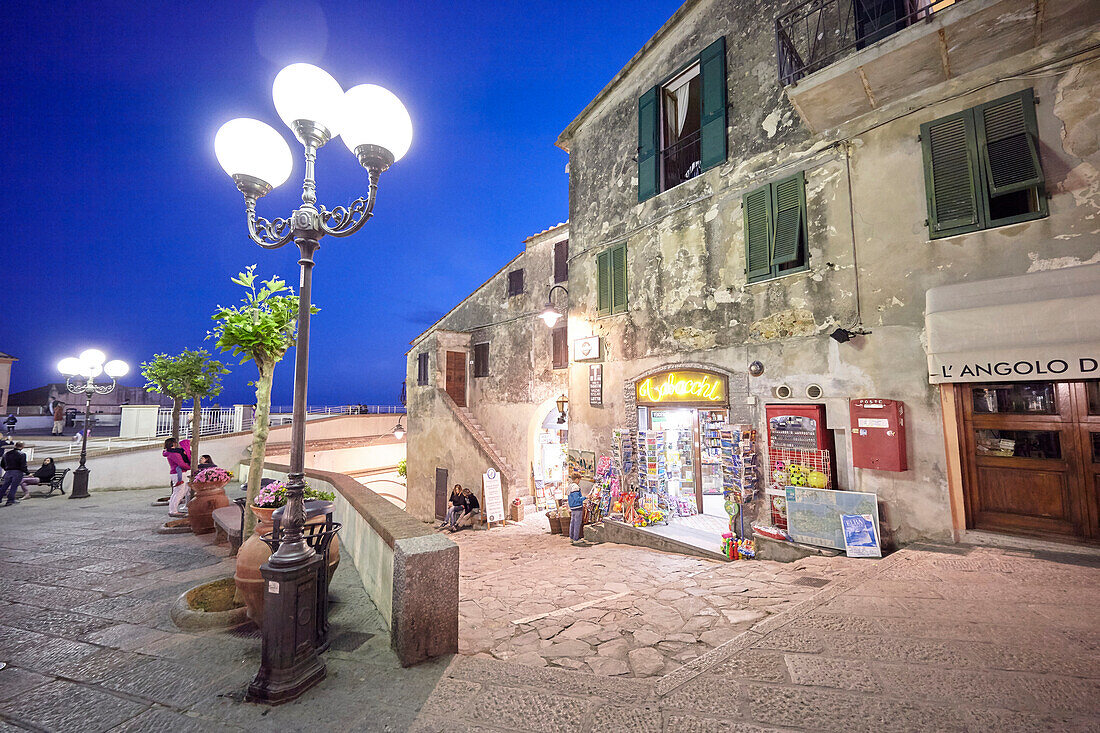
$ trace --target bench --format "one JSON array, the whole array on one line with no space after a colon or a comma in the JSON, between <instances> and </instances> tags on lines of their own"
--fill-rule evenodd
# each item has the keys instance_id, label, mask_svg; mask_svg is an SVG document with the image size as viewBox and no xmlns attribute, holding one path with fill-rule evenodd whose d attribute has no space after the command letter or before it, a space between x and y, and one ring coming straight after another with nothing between
<instances>
[{"instance_id":1,"label":"bench","mask_svg":"<svg viewBox=\"0 0 1100 733\"><path fill-rule=\"evenodd\" d=\"M242 536L246 504L246 498L237 498L232 505L215 509L212 514L215 527L215 541L218 541L219 535L223 535L229 544L233 554L238 551L243 541Z\"/></svg>"},{"instance_id":2,"label":"bench","mask_svg":"<svg viewBox=\"0 0 1100 733\"><path fill-rule=\"evenodd\" d=\"M29 495L37 498L47 498L51 496L55 490L64 495L63 483L66 476L70 469L65 467L55 474L48 484L37 484L40 488L36 491L31 492Z\"/></svg>"}]
</instances>

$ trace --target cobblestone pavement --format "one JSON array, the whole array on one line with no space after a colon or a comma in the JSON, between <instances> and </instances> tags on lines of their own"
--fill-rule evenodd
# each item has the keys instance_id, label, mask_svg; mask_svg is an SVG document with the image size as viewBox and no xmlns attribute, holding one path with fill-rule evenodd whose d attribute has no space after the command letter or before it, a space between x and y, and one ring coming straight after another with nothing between
<instances>
[{"instance_id":1,"label":"cobblestone pavement","mask_svg":"<svg viewBox=\"0 0 1100 733\"><path fill-rule=\"evenodd\" d=\"M297 702L275 707L242 703L241 694L259 663L259 641L255 632L181 633L168 618L169 603L190 586L231 573L231 558L207 536L151 534L164 512L148 505L157 491L97 493L89 500L34 499L0 511L0 662L0 732L25 729L59 731L510 731L566 733L585 731L1067 731L1100 730L1100 569L1096 560L972 547L909 547L881 561L817 560L787 567L751 562L725 565L617 546L573 548L556 537L500 531L458 534L462 547L463 640L467 653L402 670L389 648L384 626L346 560L333 581L333 647L325 656L330 676ZM618 638L633 652L650 650L661 654L660 671L592 674L589 658ZM528 633L542 634L555 625L574 634L536 647L544 666L515 644ZM643 633L693 635L678 642L700 654L682 660ZM539 651L567 641L581 642L597 652L553 657ZM758 608L767 615L750 622L726 615ZM703 599L690 617L675 603L687 599ZM709 630L730 635L749 628L726 641L702 639ZM800 585L799 577L827 580L822 588ZM707 618L707 629L684 630L694 618ZM595 634L579 634L581 621L601 627ZM583 663L575 670L552 659L575 659ZM670 589L686 595L662 600L657 594ZM630 598L630 606L605 606ZM580 617L589 608L601 615Z\"/></svg>"},{"instance_id":2,"label":"cobblestone pavement","mask_svg":"<svg viewBox=\"0 0 1100 733\"><path fill-rule=\"evenodd\" d=\"M460 654L487 653L498 659L536 666L551 666L612 676L649 677L664 675L733 638L761 620L806 599L828 583L866 567L866 562L844 558L808 558L795 563L755 562L726 563L613 544L573 547L567 538L524 524L512 524L486 532L465 531L449 535L461 546Z\"/></svg>"}]
</instances>

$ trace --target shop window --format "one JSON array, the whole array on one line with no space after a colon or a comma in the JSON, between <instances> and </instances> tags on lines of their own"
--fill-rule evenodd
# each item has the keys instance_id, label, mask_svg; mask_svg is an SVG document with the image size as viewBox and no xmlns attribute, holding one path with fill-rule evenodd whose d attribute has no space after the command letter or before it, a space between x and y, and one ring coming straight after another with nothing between
<instances>
[{"instance_id":1,"label":"shop window","mask_svg":"<svg viewBox=\"0 0 1100 733\"><path fill-rule=\"evenodd\" d=\"M554 283L560 283L568 280L568 239L555 243L554 254Z\"/></svg>"},{"instance_id":2,"label":"shop window","mask_svg":"<svg viewBox=\"0 0 1100 733\"><path fill-rule=\"evenodd\" d=\"M975 414L1039 414L1050 415L1058 412L1055 396L1056 392L1054 383L1046 382L1038 383L1017 383L1008 385L989 387L977 387L973 389L973 410Z\"/></svg>"},{"instance_id":3,"label":"shop window","mask_svg":"<svg viewBox=\"0 0 1100 733\"><path fill-rule=\"evenodd\" d=\"M924 160L929 236L934 239L1045 217L1048 212L1044 177L1038 153L1038 134L1033 91L1028 89L922 125L920 133Z\"/></svg>"},{"instance_id":4,"label":"shop window","mask_svg":"<svg viewBox=\"0 0 1100 733\"><path fill-rule=\"evenodd\" d=\"M518 269L508 272L508 297L512 297L518 295L523 294L524 290L524 269Z\"/></svg>"},{"instance_id":5,"label":"shop window","mask_svg":"<svg viewBox=\"0 0 1100 733\"><path fill-rule=\"evenodd\" d=\"M671 79L650 89L638 99L638 158L639 201L644 201L725 161L727 156L725 37L720 37Z\"/></svg>"},{"instance_id":6,"label":"shop window","mask_svg":"<svg viewBox=\"0 0 1100 733\"><path fill-rule=\"evenodd\" d=\"M1100 463L1100 432L1090 432L1091 439L1092 459L1093 463Z\"/></svg>"},{"instance_id":7,"label":"shop window","mask_svg":"<svg viewBox=\"0 0 1100 733\"><path fill-rule=\"evenodd\" d=\"M757 189L745 195L743 199L743 208L746 254L746 271L749 282L769 279L808 268L805 186L804 172L800 172Z\"/></svg>"},{"instance_id":8,"label":"shop window","mask_svg":"<svg viewBox=\"0 0 1100 733\"><path fill-rule=\"evenodd\" d=\"M554 369L563 369L568 368L569 364L568 347L567 326L563 325L556 328L551 331L552 347L552 361Z\"/></svg>"},{"instance_id":9,"label":"shop window","mask_svg":"<svg viewBox=\"0 0 1100 733\"><path fill-rule=\"evenodd\" d=\"M1062 458L1058 431L980 429L976 431L976 453L980 456L1013 457L1058 460Z\"/></svg>"},{"instance_id":10,"label":"shop window","mask_svg":"<svg viewBox=\"0 0 1100 733\"><path fill-rule=\"evenodd\" d=\"M418 354L418 370L417 383L420 387L428 384L428 352Z\"/></svg>"},{"instance_id":11,"label":"shop window","mask_svg":"<svg viewBox=\"0 0 1100 733\"><path fill-rule=\"evenodd\" d=\"M603 251L597 255L598 315L604 316L627 311L627 256L626 244L624 243Z\"/></svg>"},{"instance_id":12,"label":"shop window","mask_svg":"<svg viewBox=\"0 0 1100 733\"><path fill-rule=\"evenodd\" d=\"M489 342L479 343L474 345L474 352L473 377L485 377L489 376Z\"/></svg>"},{"instance_id":13,"label":"shop window","mask_svg":"<svg viewBox=\"0 0 1100 733\"><path fill-rule=\"evenodd\" d=\"M1100 415L1100 381L1090 381L1085 383L1087 399L1087 403L1088 415L1093 416Z\"/></svg>"}]
</instances>

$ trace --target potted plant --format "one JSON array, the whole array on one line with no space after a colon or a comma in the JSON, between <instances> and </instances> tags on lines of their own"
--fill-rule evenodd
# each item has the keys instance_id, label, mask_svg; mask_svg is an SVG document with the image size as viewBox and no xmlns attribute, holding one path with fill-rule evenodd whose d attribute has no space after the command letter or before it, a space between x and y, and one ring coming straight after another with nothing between
<instances>
[{"instance_id":1,"label":"potted plant","mask_svg":"<svg viewBox=\"0 0 1100 733\"><path fill-rule=\"evenodd\" d=\"M239 595L248 609L248 617L260 627L263 617L264 581L259 569L271 556L271 548L262 540L263 535L271 533L274 528L273 513L288 502L286 482L279 481L261 487L249 507L257 522L253 533L244 541L237 554L234 579ZM327 574L330 581L339 563L339 543L334 539L329 546ZM335 493L317 490L307 484L303 492L305 501L316 499L331 501L335 498ZM306 524L324 523L324 517L313 517Z\"/></svg>"},{"instance_id":2,"label":"potted plant","mask_svg":"<svg viewBox=\"0 0 1100 733\"><path fill-rule=\"evenodd\" d=\"M230 505L223 487L233 478L232 473L224 469L215 467L202 470L195 475L190 484L195 494L188 505L188 517L192 531L197 535L214 531L213 510Z\"/></svg>"}]
</instances>

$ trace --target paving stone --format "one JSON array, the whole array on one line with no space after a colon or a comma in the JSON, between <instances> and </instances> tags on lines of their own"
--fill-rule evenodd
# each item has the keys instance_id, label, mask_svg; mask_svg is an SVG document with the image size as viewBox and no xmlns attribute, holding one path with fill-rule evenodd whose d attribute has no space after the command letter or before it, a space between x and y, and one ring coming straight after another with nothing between
<instances>
[{"instance_id":1,"label":"paving stone","mask_svg":"<svg viewBox=\"0 0 1100 733\"><path fill-rule=\"evenodd\" d=\"M634 706L604 705L597 709L593 716L595 730L620 732L625 733L659 733L663 727L662 714L656 705L642 706Z\"/></svg>"},{"instance_id":2,"label":"paving stone","mask_svg":"<svg viewBox=\"0 0 1100 733\"><path fill-rule=\"evenodd\" d=\"M745 718L747 709L743 685L737 681L724 678L710 677L699 677L682 685L661 698L660 707L665 710L684 711L704 715L729 719Z\"/></svg>"},{"instance_id":3,"label":"paving stone","mask_svg":"<svg viewBox=\"0 0 1100 733\"><path fill-rule=\"evenodd\" d=\"M107 688L176 708L186 708L207 696L215 689L220 689L219 680L225 674L215 668L210 668L204 673L196 669L164 660L154 659L129 670L125 675L112 676L103 680L102 684Z\"/></svg>"},{"instance_id":4,"label":"paving stone","mask_svg":"<svg viewBox=\"0 0 1100 733\"><path fill-rule=\"evenodd\" d=\"M555 642L549 647L541 651L542 656L551 659L563 657L570 657L575 658L589 656L592 652L592 647L587 643L574 639L567 639L567 640Z\"/></svg>"},{"instance_id":5,"label":"paving stone","mask_svg":"<svg viewBox=\"0 0 1100 733\"><path fill-rule=\"evenodd\" d=\"M10 666L0 669L0 701L17 697L28 691L52 682L53 678L42 675L26 670Z\"/></svg>"},{"instance_id":6,"label":"paving stone","mask_svg":"<svg viewBox=\"0 0 1100 733\"><path fill-rule=\"evenodd\" d=\"M625 675L630 673L631 669L627 662L622 659L596 656L587 658L586 663L591 672L598 675L611 676Z\"/></svg>"},{"instance_id":7,"label":"paving stone","mask_svg":"<svg viewBox=\"0 0 1100 733\"><path fill-rule=\"evenodd\" d=\"M662 638L662 635L644 629L633 632L633 639L635 644L643 647L656 645Z\"/></svg>"},{"instance_id":8,"label":"paving stone","mask_svg":"<svg viewBox=\"0 0 1100 733\"><path fill-rule=\"evenodd\" d=\"M228 725L223 721L216 722L188 715L184 715L167 709L155 707L112 729L110 733L162 733L167 730L176 733L216 733L229 730L238 731L244 729Z\"/></svg>"},{"instance_id":9,"label":"paving stone","mask_svg":"<svg viewBox=\"0 0 1100 733\"><path fill-rule=\"evenodd\" d=\"M16 699L4 703L4 714L16 722L30 724L49 731L77 731L92 733L108 730L142 712L146 706L114 696L99 690L63 681L56 681L33 689Z\"/></svg>"},{"instance_id":10,"label":"paving stone","mask_svg":"<svg viewBox=\"0 0 1100 733\"><path fill-rule=\"evenodd\" d=\"M786 654L785 659L791 681L797 685L812 686L861 691L873 693L880 692L883 687L876 681L876 673L870 666L849 660L834 659L820 655L804 655Z\"/></svg>"},{"instance_id":11,"label":"paving stone","mask_svg":"<svg viewBox=\"0 0 1100 733\"><path fill-rule=\"evenodd\" d=\"M665 658L658 650L647 647L642 647L630 651L627 655L627 660L633 673L637 676L651 676L663 671L665 664Z\"/></svg>"},{"instance_id":12,"label":"paving stone","mask_svg":"<svg viewBox=\"0 0 1100 733\"><path fill-rule=\"evenodd\" d=\"M559 638L570 639L578 639L593 636L602 629L601 627L594 623L586 621L576 621L568 627L562 630L558 636Z\"/></svg>"},{"instance_id":13,"label":"paving stone","mask_svg":"<svg viewBox=\"0 0 1100 733\"><path fill-rule=\"evenodd\" d=\"M567 733L580 730L589 702L585 699L531 690L520 690L512 688L494 686L483 689L476 697L467 717L474 721L501 727L546 733Z\"/></svg>"},{"instance_id":14,"label":"paving stone","mask_svg":"<svg viewBox=\"0 0 1100 733\"><path fill-rule=\"evenodd\" d=\"M85 635L82 640L95 644L130 651L151 643L168 638L170 634L150 627L123 623L117 624L112 625Z\"/></svg>"}]
</instances>

